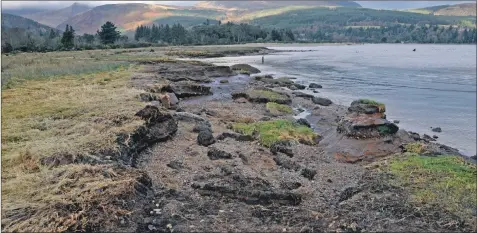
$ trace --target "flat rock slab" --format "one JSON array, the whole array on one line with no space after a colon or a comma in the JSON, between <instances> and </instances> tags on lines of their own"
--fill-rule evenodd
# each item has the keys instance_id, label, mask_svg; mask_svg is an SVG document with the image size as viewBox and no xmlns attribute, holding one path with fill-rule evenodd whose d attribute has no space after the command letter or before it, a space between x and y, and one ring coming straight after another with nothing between
<instances>
[{"instance_id":1,"label":"flat rock slab","mask_svg":"<svg viewBox=\"0 0 477 233\"><path fill-rule=\"evenodd\" d=\"M341 120L338 125L338 132L343 133L348 137L363 138L374 138L389 135L393 135L400 129L396 124L392 123L387 120L382 118L382 114L378 113L374 114L350 113Z\"/></svg>"},{"instance_id":2,"label":"flat rock slab","mask_svg":"<svg viewBox=\"0 0 477 233\"><path fill-rule=\"evenodd\" d=\"M236 64L229 67L233 70L243 70L249 72L250 74L254 74L262 72L260 70L250 65L246 64Z\"/></svg>"}]
</instances>

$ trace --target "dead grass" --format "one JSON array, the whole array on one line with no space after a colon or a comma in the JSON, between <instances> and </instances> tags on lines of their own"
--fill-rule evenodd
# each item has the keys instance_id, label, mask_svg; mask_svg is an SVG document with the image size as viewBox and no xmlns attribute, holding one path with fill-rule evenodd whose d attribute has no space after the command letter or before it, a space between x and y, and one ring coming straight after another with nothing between
<instances>
[{"instance_id":1,"label":"dead grass","mask_svg":"<svg viewBox=\"0 0 477 233\"><path fill-rule=\"evenodd\" d=\"M130 200L134 192L133 186L139 174L136 170L127 171L108 165L95 165L68 163L58 167L40 163L44 157L67 155L93 157L106 150L116 151L116 137L119 132L132 132L142 121L133 116L142 106L137 97L141 91L128 87L131 72L138 68L134 65L126 65L112 71L87 74L57 76L46 79L28 80L2 92L2 223L6 231L61 231L97 227L104 229L98 222L117 221L117 217L127 215L126 208L120 207L116 201L121 199ZM98 213L100 218L94 217Z\"/></svg>"}]
</instances>

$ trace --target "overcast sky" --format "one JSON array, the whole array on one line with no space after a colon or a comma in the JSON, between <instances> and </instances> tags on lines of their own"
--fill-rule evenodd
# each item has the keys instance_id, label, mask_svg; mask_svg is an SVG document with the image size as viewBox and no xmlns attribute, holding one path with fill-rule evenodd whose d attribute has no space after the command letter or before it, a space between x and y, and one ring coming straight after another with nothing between
<instances>
[{"instance_id":1,"label":"overcast sky","mask_svg":"<svg viewBox=\"0 0 477 233\"><path fill-rule=\"evenodd\" d=\"M364 7L368 8L391 9L397 9L418 8L439 5L451 4L455 4L465 2L473 2L471 1L356 1ZM69 6L76 1L2 1L2 8L7 9L41 8L42 9L56 9L63 8ZM194 5L197 1L81 1L81 3L90 5L91 6L97 6L107 4L130 3L146 3L153 4L176 5Z\"/></svg>"}]
</instances>

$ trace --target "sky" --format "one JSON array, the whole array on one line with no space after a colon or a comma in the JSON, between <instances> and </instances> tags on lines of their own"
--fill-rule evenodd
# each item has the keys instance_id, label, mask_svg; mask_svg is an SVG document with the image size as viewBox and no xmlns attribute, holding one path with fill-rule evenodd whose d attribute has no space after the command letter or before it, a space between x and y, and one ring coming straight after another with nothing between
<instances>
[{"instance_id":1,"label":"sky","mask_svg":"<svg viewBox=\"0 0 477 233\"><path fill-rule=\"evenodd\" d=\"M466 2L474 2L472 1L356 1L364 7L368 8L387 9L400 9L417 8L433 6L440 5L452 4L456 4ZM2 1L2 9L22 9L29 8L52 9L58 9L66 7L71 5L76 1ZM81 1L81 3L90 5L91 6L97 6L107 4L132 3L146 3L153 4L176 5L188 6L189 5L194 5L197 1Z\"/></svg>"}]
</instances>

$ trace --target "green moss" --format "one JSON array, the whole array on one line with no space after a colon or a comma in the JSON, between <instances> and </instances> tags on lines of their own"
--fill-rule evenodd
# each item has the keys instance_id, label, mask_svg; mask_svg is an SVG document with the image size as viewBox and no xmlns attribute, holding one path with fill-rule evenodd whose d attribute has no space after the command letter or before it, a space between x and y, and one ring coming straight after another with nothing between
<instances>
[{"instance_id":1,"label":"green moss","mask_svg":"<svg viewBox=\"0 0 477 233\"><path fill-rule=\"evenodd\" d=\"M307 143L314 144L315 139L318 135L309 128L308 127L299 125L289 120L276 120L270 121L259 122L248 124L238 123L233 125L233 129L237 132L247 135L252 135L258 133L259 138L259 142L264 146L269 147L274 143L283 140L288 140Z\"/></svg>"},{"instance_id":2,"label":"green moss","mask_svg":"<svg viewBox=\"0 0 477 233\"><path fill-rule=\"evenodd\" d=\"M413 200L425 204L434 204L441 205L449 211L465 213L470 213L472 208L477 208L477 193L476 176L477 174L475 165L468 164L463 158L455 156L450 156L428 157L410 153L406 153L404 156L396 157L390 162L390 171L398 178L398 182L403 186L410 187L413 195ZM413 143L412 147L419 147Z\"/></svg>"},{"instance_id":3,"label":"green moss","mask_svg":"<svg viewBox=\"0 0 477 233\"><path fill-rule=\"evenodd\" d=\"M405 151L408 152L412 153L421 154L424 152L424 145L420 143L416 142L414 143L409 143L404 146Z\"/></svg>"},{"instance_id":4,"label":"green moss","mask_svg":"<svg viewBox=\"0 0 477 233\"><path fill-rule=\"evenodd\" d=\"M282 94L269 90L254 89L247 92L252 98L261 97L266 97L266 98L270 99L270 101L274 102L274 100L283 99L287 98Z\"/></svg>"},{"instance_id":5,"label":"green moss","mask_svg":"<svg viewBox=\"0 0 477 233\"><path fill-rule=\"evenodd\" d=\"M378 107L380 112L385 112L385 104L378 102L374 100L368 99L358 99L359 103L363 104L367 104L374 105Z\"/></svg>"},{"instance_id":6,"label":"green moss","mask_svg":"<svg viewBox=\"0 0 477 233\"><path fill-rule=\"evenodd\" d=\"M275 102L268 102L266 105L266 109L271 112L269 113L276 114L280 114L284 113L289 114L293 112L292 108L286 105L274 103Z\"/></svg>"}]
</instances>

